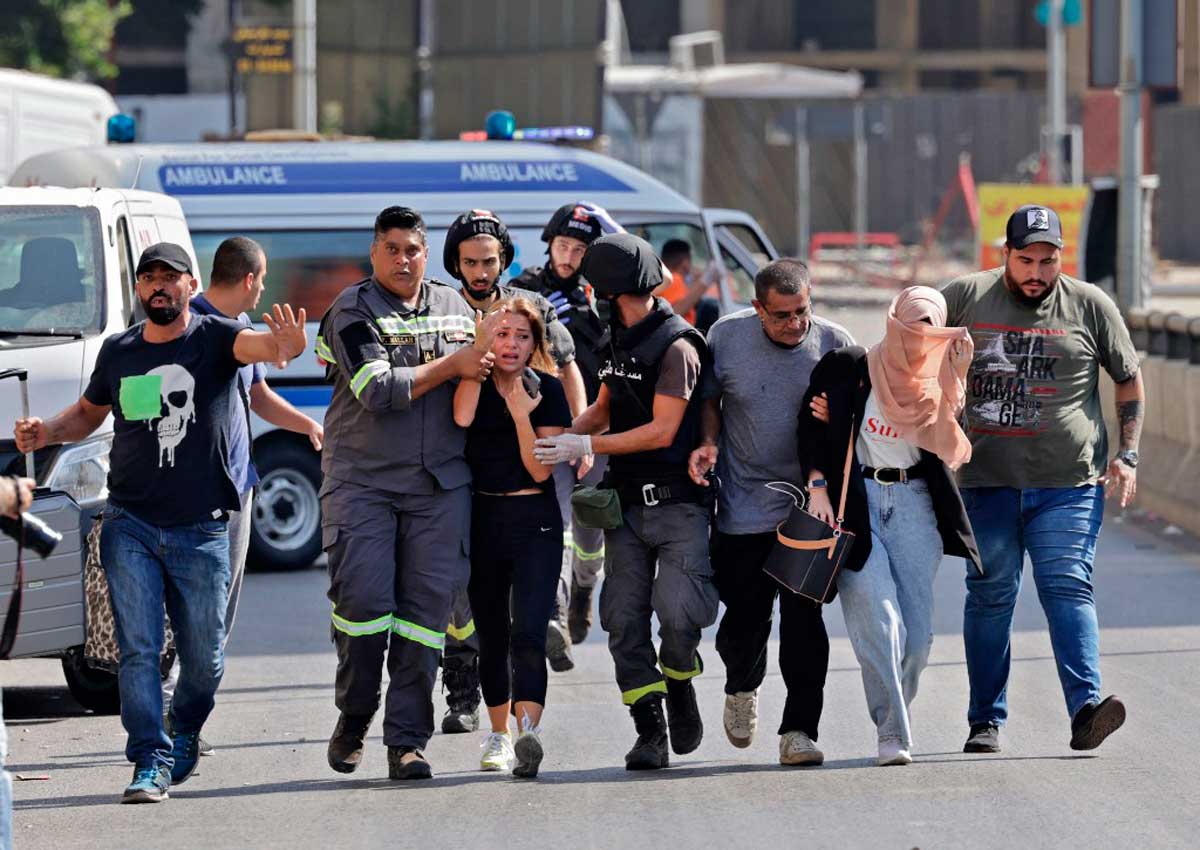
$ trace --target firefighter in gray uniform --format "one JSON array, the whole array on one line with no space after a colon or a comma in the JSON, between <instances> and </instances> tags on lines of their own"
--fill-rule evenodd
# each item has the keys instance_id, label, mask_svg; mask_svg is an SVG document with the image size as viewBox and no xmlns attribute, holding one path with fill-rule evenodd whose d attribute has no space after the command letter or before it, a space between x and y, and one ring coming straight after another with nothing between
<instances>
[{"instance_id":1,"label":"firefighter in gray uniform","mask_svg":"<svg viewBox=\"0 0 1200 850\"><path fill-rule=\"evenodd\" d=\"M703 670L697 649L703 628L715 622L719 604L708 553L709 521L708 490L693 484L687 473L688 456L700 439L700 384L710 361L703 336L651 292L663 282L661 262L643 239L624 233L598 238L588 249L580 270L599 296L611 302L610 339L600 373L603 383L596 401L575 420L570 433L535 441L535 454L541 463L575 461L590 453L609 456L609 467L601 488L616 491L621 507L620 525L605 532L605 578L600 601L601 624L607 634L624 703L630 706L638 737L625 762L628 770L654 769L668 766L668 722L671 748L680 755L697 748L704 733L691 680ZM651 616L656 614L660 624L658 653L651 638ZM668 718L664 722L662 700L666 697Z\"/></svg>"},{"instance_id":2,"label":"firefighter in gray uniform","mask_svg":"<svg viewBox=\"0 0 1200 850\"><path fill-rule=\"evenodd\" d=\"M329 744L328 761L335 771L352 773L361 761L364 739L378 705L385 654L389 675L383 726L390 779L417 779L432 776L423 751L433 731L432 694L454 590L469 577L470 474L464 459L465 433L452 422L454 380L483 380L491 369L490 345L499 314L479 322L455 289L423 278L428 254L424 221L413 209L392 206L378 215L370 251L373 276L342 291L322 320L316 348L335 390L325 418L326 439L322 460L323 545L329 556L333 636L338 656L335 700L341 714Z\"/></svg>"},{"instance_id":3,"label":"firefighter in gray uniform","mask_svg":"<svg viewBox=\"0 0 1200 850\"><path fill-rule=\"evenodd\" d=\"M472 308L485 312L498 300L519 297L529 299L544 317L551 354L560 370L560 378L565 386L577 386L579 394L583 394L583 380L575 363L575 345L571 334L558 318L555 307L540 294L499 283L504 272L512 263L516 251L506 227L496 215L486 210L472 210L459 216L448 228L444 245L443 267L463 284L461 293ZM478 640L466 590L464 586L456 590L443 659L443 684L446 690L447 710L441 722L442 732L448 734L472 732L479 728L479 705L481 698L478 671ZM558 670L572 669L573 665L568 641L560 640L557 657L551 652L551 666ZM559 483L558 490L565 529L570 520L571 475L568 470L566 484ZM567 661L565 667L560 659L556 666L554 657Z\"/></svg>"}]
</instances>

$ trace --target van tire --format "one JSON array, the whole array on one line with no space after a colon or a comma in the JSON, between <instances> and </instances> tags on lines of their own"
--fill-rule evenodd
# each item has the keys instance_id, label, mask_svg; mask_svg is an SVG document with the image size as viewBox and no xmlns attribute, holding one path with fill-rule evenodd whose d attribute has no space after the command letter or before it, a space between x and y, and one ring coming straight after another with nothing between
<instances>
[{"instance_id":1,"label":"van tire","mask_svg":"<svg viewBox=\"0 0 1200 850\"><path fill-rule=\"evenodd\" d=\"M117 674L89 665L83 657L82 647L75 647L68 650L62 659L62 666L68 689L72 696L81 706L99 715L112 715L120 713L120 698Z\"/></svg>"},{"instance_id":2,"label":"van tire","mask_svg":"<svg viewBox=\"0 0 1200 850\"><path fill-rule=\"evenodd\" d=\"M312 449L307 441L289 437L273 439L255 448L254 461L261 480L256 489L249 546L248 566L271 570L292 570L309 568L321 553L321 531L319 493L321 481L320 454Z\"/></svg>"}]
</instances>

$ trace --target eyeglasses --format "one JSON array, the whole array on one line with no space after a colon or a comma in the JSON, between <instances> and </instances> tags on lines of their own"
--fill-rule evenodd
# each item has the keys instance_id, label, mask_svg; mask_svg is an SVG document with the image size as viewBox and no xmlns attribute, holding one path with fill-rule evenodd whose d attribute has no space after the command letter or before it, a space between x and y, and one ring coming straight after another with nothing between
<instances>
[{"instance_id":1,"label":"eyeglasses","mask_svg":"<svg viewBox=\"0 0 1200 850\"><path fill-rule=\"evenodd\" d=\"M788 312L766 312L766 315L773 324L781 325L785 324L794 319L801 324L811 315L811 306L805 306L794 311Z\"/></svg>"}]
</instances>

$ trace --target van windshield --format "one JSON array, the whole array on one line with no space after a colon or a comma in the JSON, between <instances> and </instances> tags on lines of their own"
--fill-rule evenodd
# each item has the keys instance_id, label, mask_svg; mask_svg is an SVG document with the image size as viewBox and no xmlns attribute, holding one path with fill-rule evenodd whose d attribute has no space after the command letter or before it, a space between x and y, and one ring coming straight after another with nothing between
<instances>
[{"instance_id":1,"label":"van windshield","mask_svg":"<svg viewBox=\"0 0 1200 850\"><path fill-rule=\"evenodd\" d=\"M103 248L99 213L96 209L65 206L0 206L0 335L14 335L72 336L101 329L103 303L102 290L98 283L104 269Z\"/></svg>"},{"instance_id":2,"label":"van windshield","mask_svg":"<svg viewBox=\"0 0 1200 850\"><path fill-rule=\"evenodd\" d=\"M318 322L341 290L372 274L368 255L373 233L368 230L247 231L239 233L210 231L192 233L202 278L206 278L218 245L228 236L244 235L262 244L267 257L267 270L264 292L252 319L256 321L272 303L289 303L296 309L304 306L311 322ZM629 225L630 230L650 242L658 252L669 239L683 239L692 247L694 265L700 270L707 265L710 255L703 231L695 224L676 222ZM514 262L508 271L507 279L515 278L524 268L544 265L546 246L540 240L541 227L517 227L509 229L516 248ZM446 228L431 227L428 235L429 255L426 276L457 285L441 264Z\"/></svg>"}]
</instances>

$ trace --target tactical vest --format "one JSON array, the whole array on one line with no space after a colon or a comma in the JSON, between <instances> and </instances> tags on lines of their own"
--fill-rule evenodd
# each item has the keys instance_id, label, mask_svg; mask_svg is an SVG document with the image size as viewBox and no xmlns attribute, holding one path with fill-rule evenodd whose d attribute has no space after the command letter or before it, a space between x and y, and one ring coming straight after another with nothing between
<instances>
[{"instance_id":1,"label":"tactical vest","mask_svg":"<svg viewBox=\"0 0 1200 850\"><path fill-rule=\"evenodd\" d=\"M598 306L591 303L582 284L577 284L569 290L559 290L547 267L528 270L512 281L511 285L529 290L546 297L558 291L566 296L570 305L568 310L560 315L575 342L575 360L582 374L588 405L596 400L601 382L597 375L605 357L601 348L606 332L605 324L598 312Z\"/></svg>"},{"instance_id":2,"label":"tactical vest","mask_svg":"<svg viewBox=\"0 0 1200 850\"><path fill-rule=\"evenodd\" d=\"M610 434L626 432L652 422L655 391L660 373L662 356L675 341L682 338L696 347L702 361L702 374L688 403L683 419L672 443L669 447L624 455L614 455L609 458L609 482L616 486L651 482L661 484L674 482L687 483L687 459L700 440L701 383L709 366L709 355L703 335L682 318L674 314L662 299L656 299L656 311L633 328L618 334L608 348L609 358L601 368L600 377L608 388L610 399Z\"/></svg>"}]
</instances>

